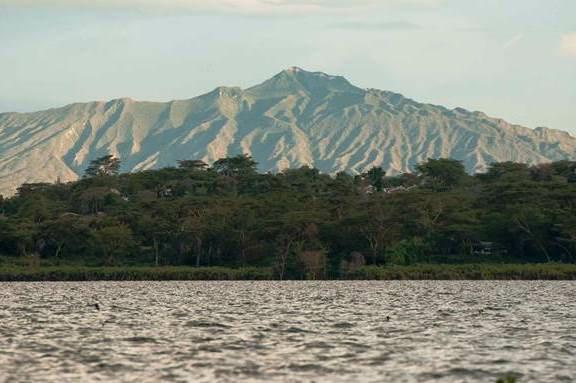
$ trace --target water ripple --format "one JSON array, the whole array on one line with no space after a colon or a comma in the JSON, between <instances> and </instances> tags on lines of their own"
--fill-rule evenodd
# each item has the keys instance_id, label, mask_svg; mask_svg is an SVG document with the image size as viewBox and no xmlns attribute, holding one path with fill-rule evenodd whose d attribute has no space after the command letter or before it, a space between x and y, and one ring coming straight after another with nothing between
<instances>
[{"instance_id":1,"label":"water ripple","mask_svg":"<svg viewBox=\"0 0 576 383\"><path fill-rule=\"evenodd\" d=\"M521 382L576 381L576 284L572 282L398 282L105 282L83 283L0 283L0 382L82 382L101 381L142 382L168 381L183 382L306 382L319 381L342 382L491 382L508 373L518 377Z\"/></svg>"}]
</instances>

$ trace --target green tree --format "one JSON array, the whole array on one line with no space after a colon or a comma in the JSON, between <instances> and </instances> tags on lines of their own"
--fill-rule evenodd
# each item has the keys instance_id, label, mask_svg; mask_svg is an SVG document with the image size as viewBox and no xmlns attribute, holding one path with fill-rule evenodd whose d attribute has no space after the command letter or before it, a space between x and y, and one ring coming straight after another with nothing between
<instances>
[{"instance_id":1,"label":"green tree","mask_svg":"<svg viewBox=\"0 0 576 383\"><path fill-rule=\"evenodd\" d=\"M194 171L204 171L208 169L208 164L201 160L181 160L177 161L179 168Z\"/></svg>"},{"instance_id":2,"label":"green tree","mask_svg":"<svg viewBox=\"0 0 576 383\"><path fill-rule=\"evenodd\" d=\"M114 224L101 227L96 230L95 233L97 240L100 245L104 255L104 263L107 265L115 265L122 264L132 253L134 249L135 243L133 239L133 234L131 230L127 225L121 224Z\"/></svg>"},{"instance_id":3,"label":"green tree","mask_svg":"<svg viewBox=\"0 0 576 383\"><path fill-rule=\"evenodd\" d=\"M462 183L466 179L467 175L464 166L461 161L441 158L443 159L429 159L427 162L419 164L416 168L418 172L422 175L427 183L435 188L441 188L439 189L447 188L449 189Z\"/></svg>"},{"instance_id":4,"label":"green tree","mask_svg":"<svg viewBox=\"0 0 576 383\"><path fill-rule=\"evenodd\" d=\"M562 160L564 161L560 161L554 162L550 164L554 171L556 175L563 177L569 182L573 183L576 182L576 161Z\"/></svg>"},{"instance_id":5,"label":"green tree","mask_svg":"<svg viewBox=\"0 0 576 383\"><path fill-rule=\"evenodd\" d=\"M245 154L232 157L225 158L218 160L213 164L213 168L218 174L230 177L236 177L243 176L252 175L256 174L257 170L256 171L258 163L254 161L250 155Z\"/></svg>"},{"instance_id":6,"label":"green tree","mask_svg":"<svg viewBox=\"0 0 576 383\"><path fill-rule=\"evenodd\" d=\"M381 167L373 167L367 172L362 175L365 179L367 179L370 184L377 192L381 192L383 190L386 173Z\"/></svg>"},{"instance_id":7,"label":"green tree","mask_svg":"<svg viewBox=\"0 0 576 383\"><path fill-rule=\"evenodd\" d=\"M510 162L503 162L499 163L493 163L485 174L478 175L481 179L492 182L499 181L504 181L508 180L512 182L517 182L521 180L527 180L530 176L530 172L529 168L526 164Z\"/></svg>"},{"instance_id":8,"label":"green tree","mask_svg":"<svg viewBox=\"0 0 576 383\"><path fill-rule=\"evenodd\" d=\"M89 221L85 217L71 213L67 213L53 220L44 223L41 227L39 235L46 243L48 255L58 259L62 258L85 257L92 253L91 249L95 244L92 237L92 233L88 225Z\"/></svg>"},{"instance_id":9,"label":"green tree","mask_svg":"<svg viewBox=\"0 0 576 383\"><path fill-rule=\"evenodd\" d=\"M117 175L119 171L120 167L120 160L112 155L106 155L91 161L88 167L85 171L85 178Z\"/></svg>"},{"instance_id":10,"label":"green tree","mask_svg":"<svg viewBox=\"0 0 576 383\"><path fill-rule=\"evenodd\" d=\"M200 267L202 263L203 247L205 235L207 231L209 223L208 211L202 207L190 206L192 207L186 207L180 214L179 224L180 244L179 249L181 253L192 253L195 258L194 266Z\"/></svg>"}]
</instances>

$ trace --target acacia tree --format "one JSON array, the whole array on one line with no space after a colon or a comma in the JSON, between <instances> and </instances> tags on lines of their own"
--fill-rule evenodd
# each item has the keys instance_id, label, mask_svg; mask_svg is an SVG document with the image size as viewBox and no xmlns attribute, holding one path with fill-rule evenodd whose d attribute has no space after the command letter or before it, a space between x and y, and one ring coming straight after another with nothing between
<instances>
[{"instance_id":1,"label":"acacia tree","mask_svg":"<svg viewBox=\"0 0 576 383\"><path fill-rule=\"evenodd\" d=\"M486 173L477 175L475 176L483 181L493 182L500 181L507 181L517 183L529 179L530 175L530 169L526 164L513 162L507 161L509 162L500 162L491 164Z\"/></svg>"},{"instance_id":2,"label":"acacia tree","mask_svg":"<svg viewBox=\"0 0 576 383\"><path fill-rule=\"evenodd\" d=\"M101 247L104 257L104 263L107 265L113 265L120 264L132 251L135 245L131 229L127 225L121 224L112 224L114 225L101 227L95 231L95 235Z\"/></svg>"},{"instance_id":3,"label":"acacia tree","mask_svg":"<svg viewBox=\"0 0 576 383\"><path fill-rule=\"evenodd\" d=\"M179 168L194 171L203 171L207 170L208 166L204 161L200 160L179 160L178 162L177 160L178 166Z\"/></svg>"},{"instance_id":4,"label":"acacia tree","mask_svg":"<svg viewBox=\"0 0 576 383\"><path fill-rule=\"evenodd\" d=\"M112 155L106 155L91 161L87 169L86 169L84 177L87 178L107 176L117 175L119 171L120 167L120 160Z\"/></svg>"},{"instance_id":5,"label":"acacia tree","mask_svg":"<svg viewBox=\"0 0 576 383\"><path fill-rule=\"evenodd\" d=\"M46 244L48 249L55 258L61 258L64 256L72 256L80 254L86 254L87 250L90 246L92 238L92 234L89 227L89 220L79 215L71 213L67 213L42 225L39 235Z\"/></svg>"},{"instance_id":6,"label":"acacia tree","mask_svg":"<svg viewBox=\"0 0 576 383\"><path fill-rule=\"evenodd\" d=\"M316 276L324 273L326 267L320 268L319 264L325 266L326 260L324 252L324 247L319 238L319 226L326 221L326 217L320 211L293 211L283 214L275 223L275 243L277 250L275 265L276 270L280 279L283 279L292 272L297 274L304 275L310 270Z\"/></svg>"},{"instance_id":7,"label":"acacia tree","mask_svg":"<svg viewBox=\"0 0 576 383\"><path fill-rule=\"evenodd\" d=\"M145 214L139 215L135 218L137 231L140 236L139 240L141 244L144 244L151 247L154 257L154 265L158 267L161 263L162 259L161 258L162 250L168 247L168 244L173 236L173 228L169 219L167 219L163 216L162 212L158 212L156 208L150 211Z\"/></svg>"},{"instance_id":8,"label":"acacia tree","mask_svg":"<svg viewBox=\"0 0 576 383\"><path fill-rule=\"evenodd\" d=\"M517 232L535 245L538 250L543 254L547 262L551 262L552 260L550 252L546 246L548 241L551 227L549 223L548 214L546 214L545 210L531 207L517 206L511 214L513 225Z\"/></svg>"},{"instance_id":9,"label":"acacia tree","mask_svg":"<svg viewBox=\"0 0 576 383\"><path fill-rule=\"evenodd\" d=\"M247 266L247 259L249 251L258 247L258 244L255 235L259 228L258 225L259 221L255 211L256 206L243 206L236 208L229 221L229 225L231 233L239 248L240 262L243 268Z\"/></svg>"},{"instance_id":10,"label":"acacia tree","mask_svg":"<svg viewBox=\"0 0 576 383\"><path fill-rule=\"evenodd\" d=\"M213 164L213 169L220 175L231 177L237 177L242 176L251 175L255 174L257 170L257 162L253 160L251 156L246 154L233 157L224 158L217 161Z\"/></svg>"},{"instance_id":11,"label":"acacia tree","mask_svg":"<svg viewBox=\"0 0 576 383\"><path fill-rule=\"evenodd\" d=\"M385 218L380 214L374 214L369 221L361 230L362 233L368 242L371 253L371 256L373 264L378 264L379 258L383 256L386 246L388 232L390 228L387 223Z\"/></svg>"},{"instance_id":12,"label":"acacia tree","mask_svg":"<svg viewBox=\"0 0 576 383\"><path fill-rule=\"evenodd\" d=\"M427 162L419 164L416 169L433 188L439 187L440 188L447 188L449 189L460 184L467 176L464 166L461 161L450 159L441 158L439 159L428 159Z\"/></svg>"},{"instance_id":13,"label":"acacia tree","mask_svg":"<svg viewBox=\"0 0 576 383\"><path fill-rule=\"evenodd\" d=\"M195 266L200 268L203 246L203 241L205 232L208 226L206 209L200 208L188 208L181 212L179 232L180 230L180 251L185 253L192 250L195 255Z\"/></svg>"}]
</instances>

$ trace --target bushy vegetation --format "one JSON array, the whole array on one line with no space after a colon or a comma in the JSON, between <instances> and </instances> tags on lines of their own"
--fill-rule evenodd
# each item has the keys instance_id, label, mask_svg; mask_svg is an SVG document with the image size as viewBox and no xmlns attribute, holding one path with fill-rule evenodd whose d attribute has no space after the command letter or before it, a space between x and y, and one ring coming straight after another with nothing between
<instances>
[{"instance_id":1,"label":"bushy vegetation","mask_svg":"<svg viewBox=\"0 0 576 383\"><path fill-rule=\"evenodd\" d=\"M273 279L272 270L265 268L247 268L235 269L216 267L202 267L198 268L186 266L148 267L90 267L61 265L57 266L35 267L31 268L13 267L0 268L0 281L91 281L95 280L132 281L144 280L148 281L185 280L268 280Z\"/></svg>"},{"instance_id":2,"label":"bushy vegetation","mask_svg":"<svg viewBox=\"0 0 576 383\"><path fill-rule=\"evenodd\" d=\"M20 263L31 269L36 265L87 267L125 267L180 266L235 269L261 268L277 279L307 279L360 277L379 279L382 272L395 272L391 266L422 267L426 274L432 264L525 263L576 263L576 162L564 161L531 167L515 163L496 163L485 174L467 175L461 162L447 159L431 160L416 167L415 173L389 177L379 168L373 168L360 175L341 173L331 176L307 167L271 174L258 174L256 164L248 155L220 159L210 167L201 161L181 160L178 167L118 175L119 162L110 155L93 161L84 178L74 183L23 184L15 197L0 200L0 251L6 264Z\"/></svg>"},{"instance_id":3,"label":"bushy vegetation","mask_svg":"<svg viewBox=\"0 0 576 383\"><path fill-rule=\"evenodd\" d=\"M472 264L452 265L438 264L403 266L365 266L347 273L342 277L354 280L576 280L576 264L563 264L546 263L542 264Z\"/></svg>"}]
</instances>

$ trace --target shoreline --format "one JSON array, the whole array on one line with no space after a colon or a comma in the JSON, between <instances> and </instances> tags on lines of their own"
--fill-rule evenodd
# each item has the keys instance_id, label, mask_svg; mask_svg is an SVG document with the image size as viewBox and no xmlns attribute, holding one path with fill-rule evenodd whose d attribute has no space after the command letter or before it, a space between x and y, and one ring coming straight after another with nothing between
<instances>
[{"instance_id":1,"label":"shoreline","mask_svg":"<svg viewBox=\"0 0 576 383\"><path fill-rule=\"evenodd\" d=\"M177 266L148 267L144 266L116 267L41 266L39 267L14 267L0 268L0 282L85 281L257 281L278 281L271 268L237 268L205 267L201 268ZM441 264L408 266L370 266L357 269L339 277L320 278L319 280L367 281L388 280L550 280L576 280L576 264L471 264L463 265Z\"/></svg>"}]
</instances>

